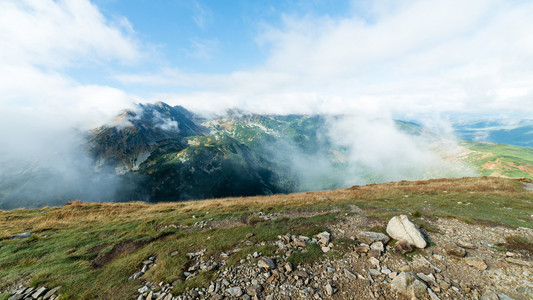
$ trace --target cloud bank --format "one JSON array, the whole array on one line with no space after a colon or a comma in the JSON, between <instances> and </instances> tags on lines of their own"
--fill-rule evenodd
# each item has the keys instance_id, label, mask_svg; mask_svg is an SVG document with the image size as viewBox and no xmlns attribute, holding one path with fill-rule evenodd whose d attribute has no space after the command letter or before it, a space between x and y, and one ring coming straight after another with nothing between
<instances>
[{"instance_id":1,"label":"cloud bank","mask_svg":"<svg viewBox=\"0 0 533 300\"><path fill-rule=\"evenodd\" d=\"M403 115L450 112L491 113L495 112L520 113L525 109L530 114L533 110L533 68L527 67L533 65L533 22L530 17L533 10L533 3L526 1L451 1L356 1L352 12L341 18L319 15L284 15L281 27L264 25L256 38L268 54L264 63L253 70L237 70L229 74L192 74L176 68L165 68L159 73L121 74L116 77L124 83L152 86L171 86L192 88L191 92L175 94L153 94L154 99L163 98L174 104L183 104L199 110L229 106L245 107L255 111L278 112L283 109L290 112L306 112L342 111L376 106L380 109Z\"/></svg>"}]
</instances>

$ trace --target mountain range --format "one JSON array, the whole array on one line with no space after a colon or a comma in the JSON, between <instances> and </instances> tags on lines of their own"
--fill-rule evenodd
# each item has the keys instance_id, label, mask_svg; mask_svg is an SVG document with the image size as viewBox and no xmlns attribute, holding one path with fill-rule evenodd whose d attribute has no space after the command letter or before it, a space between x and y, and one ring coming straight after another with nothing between
<instances>
[{"instance_id":1,"label":"mountain range","mask_svg":"<svg viewBox=\"0 0 533 300\"><path fill-rule=\"evenodd\" d=\"M138 104L135 109L125 110L108 123L83 134L83 144L74 156L89 157L82 162L68 160L57 170L26 166L22 171L0 174L0 209L64 204L75 199L86 201L142 201L155 202L288 193L340 188L358 184L449 177L474 176L478 175L533 179L533 149L528 146L528 124L508 130L494 123L457 123L456 130L459 142L414 122L395 120L383 132L394 131L394 136L382 137L366 128L348 124L339 132L338 124L343 124L343 116L307 115L266 115L246 113L238 110L230 110L221 115L206 117L195 114L182 107L159 102L154 104ZM365 150L365 139L352 141L351 131L357 131L359 135L368 135L375 146ZM508 140L523 141L505 144L506 139L498 139L503 129L514 133ZM484 132L491 142L479 141L479 132ZM57 179L59 173L69 171L60 175L73 180L62 181Z\"/></svg>"},{"instance_id":2,"label":"mountain range","mask_svg":"<svg viewBox=\"0 0 533 300\"><path fill-rule=\"evenodd\" d=\"M371 182L388 181L386 175L378 174L350 160L350 149L333 141L328 133L330 120L337 116L277 115L246 114L237 110L232 110L223 115L207 119L194 114L179 106L172 107L160 101L159 103L140 105L136 111L124 111L113 123L95 129L90 140L91 152L99 167L113 167L117 173L128 177L136 183L135 193L130 193L127 200L170 201L237 196L259 195L339 188L351 185L347 174L359 173L357 178ZM454 177L462 175L472 166L482 175L494 175L508 177L531 177L533 173L533 151L526 147L469 141L463 142L453 151L442 152L442 136L416 123L396 120L394 126L403 134L426 141L429 148L447 161L455 163L455 170L446 170L444 177Z\"/></svg>"}]
</instances>

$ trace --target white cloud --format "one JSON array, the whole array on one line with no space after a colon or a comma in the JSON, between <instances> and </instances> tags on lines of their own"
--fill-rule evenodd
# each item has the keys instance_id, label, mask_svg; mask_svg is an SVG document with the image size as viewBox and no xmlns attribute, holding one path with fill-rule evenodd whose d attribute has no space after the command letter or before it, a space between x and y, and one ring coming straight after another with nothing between
<instances>
[{"instance_id":1,"label":"white cloud","mask_svg":"<svg viewBox=\"0 0 533 300\"><path fill-rule=\"evenodd\" d=\"M334 98L339 111L370 105L399 114L438 112L469 112L488 113L496 111L516 112L533 111L533 25L533 3L528 1L512 2L500 0L444 1L397 1L383 0L356 7L352 16L341 18L310 15L305 16L285 15L282 27L267 27L257 38L258 42L269 51L265 63L256 69L235 71L229 74L210 75L190 74L174 70L169 72L176 74L175 85L193 88L198 91L185 94L165 95L178 104L208 108L238 104L250 109L266 107L270 110L293 108L302 112L317 109L332 110L328 105L317 105L322 101L326 103ZM146 82L165 81L166 86L172 84L173 76L161 78L169 74L142 74ZM142 83L141 77L137 76L137 83Z\"/></svg>"},{"instance_id":2,"label":"white cloud","mask_svg":"<svg viewBox=\"0 0 533 300\"><path fill-rule=\"evenodd\" d=\"M212 21L213 15L211 10L197 1L193 1L192 6L193 4L193 20L196 24L196 25L202 29L206 29L206 28Z\"/></svg>"},{"instance_id":3,"label":"white cloud","mask_svg":"<svg viewBox=\"0 0 533 300\"><path fill-rule=\"evenodd\" d=\"M104 60L115 59L124 62L130 62L139 58L140 54L133 40L124 34L121 28L109 23L96 7L86 0L19 0L15 1L3 0L0 3L0 36L4 44L0 49L0 56L2 61L14 64L28 64L49 67L61 67L81 61ZM123 19L122 26L126 24Z\"/></svg>"},{"instance_id":4,"label":"white cloud","mask_svg":"<svg viewBox=\"0 0 533 300\"><path fill-rule=\"evenodd\" d=\"M0 113L7 110L13 111L19 108L21 112L29 108L43 113L51 111L65 114L78 124L85 120L92 124L101 118L94 119L96 110L108 114L114 114L117 110L126 106L131 102L131 97L119 90L104 86L80 84L63 72L69 67L102 62L113 62L132 63L138 60L142 55L138 45L130 35L134 31L131 25L126 19L121 19L120 24L112 24L100 12L97 7L86 0L20 0L14 1L0 0L0 38L3 42L0 53Z\"/></svg>"}]
</instances>

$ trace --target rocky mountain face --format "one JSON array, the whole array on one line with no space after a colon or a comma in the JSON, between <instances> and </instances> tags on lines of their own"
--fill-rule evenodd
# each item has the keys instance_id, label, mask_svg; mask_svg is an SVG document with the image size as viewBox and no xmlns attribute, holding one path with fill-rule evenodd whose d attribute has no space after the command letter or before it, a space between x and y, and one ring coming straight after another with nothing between
<instances>
[{"instance_id":1,"label":"rocky mountain face","mask_svg":"<svg viewBox=\"0 0 533 300\"><path fill-rule=\"evenodd\" d=\"M153 201L169 201L237 196L261 195L295 191L296 181L289 176L291 172L286 163L280 163L265 145L275 143L290 143L292 138L298 141L294 144L303 149L313 147L305 141L311 138L307 132L299 132L306 127L291 127L291 122L304 122L301 117L274 118L257 116L239 116L237 112L230 112L229 117L206 121L178 106L171 107L163 103L140 105L138 111L125 111L111 124L96 129L90 139L91 151L100 168L115 168L116 172L134 183L137 187L132 194L126 195L124 200L132 200L136 197ZM264 126L265 122L273 122Z\"/></svg>"},{"instance_id":2,"label":"rocky mountain face","mask_svg":"<svg viewBox=\"0 0 533 300\"><path fill-rule=\"evenodd\" d=\"M111 125L103 126L94 130L94 134L91 138L91 151L97 159L99 165L110 165L115 167L120 174L133 170L138 170L140 165L146 160L155 149L159 148L161 143L170 140L177 146L182 148L187 144L183 144L183 138L190 136L197 136L206 134L207 130L198 125L193 121L191 113L181 107L172 107L164 103L160 102L155 104L140 104L137 111L126 110L118 116Z\"/></svg>"}]
</instances>

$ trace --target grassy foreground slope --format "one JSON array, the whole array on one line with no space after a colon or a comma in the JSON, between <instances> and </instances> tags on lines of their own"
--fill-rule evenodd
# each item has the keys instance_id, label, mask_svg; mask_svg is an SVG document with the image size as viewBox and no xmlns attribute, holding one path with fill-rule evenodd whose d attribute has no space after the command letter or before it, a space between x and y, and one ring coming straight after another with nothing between
<instances>
[{"instance_id":1,"label":"grassy foreground slope","mask_svg":"<svg viewBox=\"0 0 533 300\"><path fill-rule=\"evenodd\" d=\"M368 216L385 220L397 214L410 214L414 222L429 230L432 225L427 221L437 218L457 218L469 223L488 223L501 226L533 228L533 193L524 189L524 183L518 180L485 177L479 178L444 179L412 182L398 182L361 186L344 189L295 194L154 204L138 203L86 203L74 202L65 206L26 210L0 211L0 290L16 284L62 286L61 293L67 298L94 299L117 299L134 298L140 280L127 280L131 275L138 271L140 263L149 256L157 255L157 268L150 269L143 278L153 282L177 282L174 293L180 293L188 287L207 285L216 274L212 271L205 271L192 280L184 281L183 274L187 267L186 253L206 249L206 256L220 257L221 252L227 252L238 247L243 249L229 257L229 266L254 251L260 251L267 256L275 250L267 244L260 249L242 243L248 233L254 233L248 239L255 243L272 240L287 232L309 236L325 230L325 224L341 223L346 216L361 212ZM10 237L24 232L30 232L31 236L24 239L14 239ZM278 218L266 219L260 215L276 215ZM209 228L202 225L210 222Z\"/></svg>"}]
</instances>

